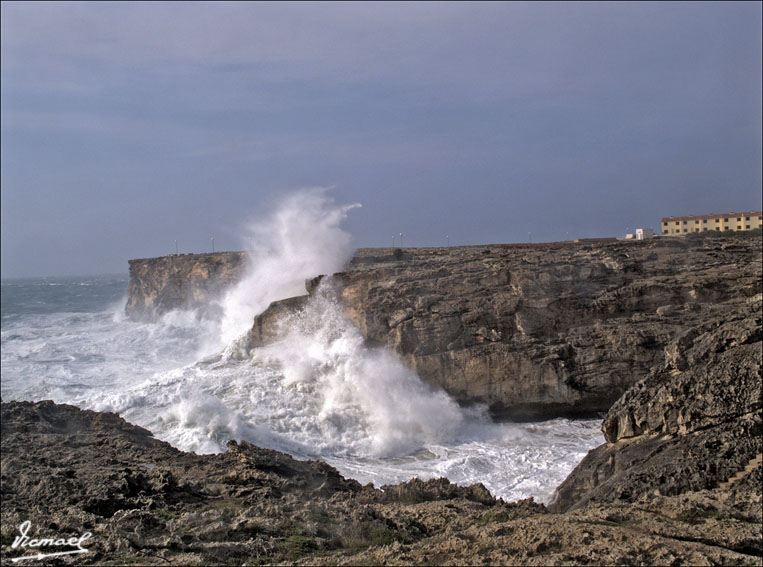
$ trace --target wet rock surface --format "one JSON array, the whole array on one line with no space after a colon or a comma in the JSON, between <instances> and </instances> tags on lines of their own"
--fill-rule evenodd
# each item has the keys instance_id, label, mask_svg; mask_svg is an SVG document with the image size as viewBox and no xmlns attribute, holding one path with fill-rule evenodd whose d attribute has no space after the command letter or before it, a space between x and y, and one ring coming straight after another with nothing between
<instances>
[{"instance_id":1,"label":"wet rock surface","mask_svg":"<svg viewBox=\"0 0 763 567\"><path fill-rule=\"evenodd\" d=\"M532 420L561 416L585 416L606 412L626 390L648 374L669 364L681 370L717 345L695 340L709 331L708 322L731 318L762 290L760 236L706 236L587 244L504 245L422 249L359 249L347 270L330 278L315 278L306 284L311 294L321 285L333 286L348 315L369 343L394 349L426 382L443 389L461 404L484 403L497 419ZM277 338L277 320L290 306L274 301L252 330L252 348ZM727 341L720 332L712 341Z\"/></svg>"},{"instance_id":2,"label":"wet rock surface","mask_svg":"<svg viewBox=\"0 0 763 567\"><path fill-rule=\"evenodd\" d=\"M634 502L595 502L565 514L553 514L531 500L509 503L494 499L481 485L458 487L443 479L413 481L379 490L341 477L336 470L322 462L298 461L286 455L244 443L230 442L225 454L199 455L179 451L113 414L93 412L50 402L11 402L2 404L2 563L35 552L12 546L23 521L31 521L31 537L76 537L90 531L86 554L48 558L43 564L154 565L365 564L734 564L747 565L761 562L760 464L722 486L668 496L643 495Z\"/></svg>"}]
</instances>

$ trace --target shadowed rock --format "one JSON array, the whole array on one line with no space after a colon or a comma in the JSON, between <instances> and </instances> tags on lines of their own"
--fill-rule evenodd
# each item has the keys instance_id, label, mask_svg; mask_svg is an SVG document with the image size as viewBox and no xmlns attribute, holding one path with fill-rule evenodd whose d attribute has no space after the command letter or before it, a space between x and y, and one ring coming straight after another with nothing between
<instances>
[{"instance_id":1,"label":"shadowed rock","mask_svg":"<svg viewBox=\"0 0 763 567\"><path fill-rule=\"evenodd\" d=\"M761 292L761 255L759 238L704 237L588 244L515 245L406 250L396 255L392 249L359 249L347 270L330 278L346 313L371 345L383 345L397 352L425 381L444 390L461 404L486 403L495 418L521 420L568 416L588 416L605 412L626 390L648 374L669 364L684 369L701 350L715 347L700 344L683 359L680 346L707 332L706 322L731 317L750 298ZM250 346L255 347L279 337L278 322L294 307L299 308L305 299L276 302L257 319ZM313 294L322 281L320 277L307 281L307 290Z\"/></svg>"},{"instance_id":2,"label":"shadowed rock","mask_svg":"<svg viewBox=\"0 0 763 567\"><path fill-rule=\"evenodd\" d=\"M90 531L86 554L49 560L64 564L214 565L283 564L504 564L541 565L590 564L754 564L761 558L759 464L727 486L669 496L642 497L636 504L592 502L576 511L554 515L531 500L509 503L494 499L481 484L461 488L443 479L417 480L378 489L342 478L334 468L322 462L303 461L244 442L229 442L226 454L202 455L180 452L113 414L92 412L50 402L2 403L2 490L0 559L5 563L37 552L11 546L23 521L31 521L31 537L77 537Z\"/></svg>"},{"instance_id":3,"label":"shadowed rock","mask_svg":"<svg viewBox=\"0 0 763 567\"><path fill-rule=\"evenodd\" d=\"M763 344L761 340L761 294L743 303L735 313L705 322L675 339L668 349L674 356L629 390L609 410L602 427L608 443L591 451L559 488L552 510L566 510L580 508L591 502L635 501L646 496L672 495L717 488L754 463L763 450L763 435L761 385L761 362L763 358ZM760 475L760 464L747 472Z\"/></svg>"}]
</instances>

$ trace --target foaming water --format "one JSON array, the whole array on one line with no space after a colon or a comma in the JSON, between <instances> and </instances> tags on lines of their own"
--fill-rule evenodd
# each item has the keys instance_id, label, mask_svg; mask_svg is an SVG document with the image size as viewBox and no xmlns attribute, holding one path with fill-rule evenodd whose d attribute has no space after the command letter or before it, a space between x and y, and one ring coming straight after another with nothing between
<instances>
[{"instance_id":1,"label":"foaming water","mask_svg":"<svg viewBox=\"0 0 763 567\"><path fill-rule=\"evenodd\" d=\"M216 355L202 360L196 358L206 330L187 323L196 319L194 313L176 314L151 325L124 320L118 312L31 314L9 322L4 315L2 334L2 399L52 400L102 411L114 411L179 448L200 453L223 452L228 439L242 440L288 452L299 458L322 458L347 476L379 486L418 477L425 478L444 476L463 485L481 481L493 494L511 500L533 496L546 502L554 489L588 450L602 442L598 420L573 421L561 419L535 424L494 424L476 412L465 412L440 392L433 392L389 352L366 348L358 334L326 296L318 299L290 322L287 337L244 358L234 344Z\"/></svg>"},{"instance_id":2,"label":"foaming water","mask_svg":"<svg viewBox=\"0 0 763 567\"><path fill-rule=\"evenodd\" d=\"M277 372L281 377L282 387L296 393L292 398L298 412L310 416L309 427L297 423L291 436L304 436L304 441L329 453L385 457L410 453L428 443L449 441L464 423L464 413L444 392L432 390L387 350L368 348L358 330L348 322L327 286L323 283L318 292L302 311L283 321L282 325L288 329L285 338L254 353L253 361Z\"/></svg>"},{"instance_id":3,"label":"foaming water","mask_svg":"<svg viewBox=\"0 0 763 567\"><path fill-rule=\"evenodd\" d=\"M183 450L205 453L222 452L230 439L245 440L303 458L322 458L347 476L380 485L419 478L446 477L462 485L481 481L494 495L510 500L529 497L548 502L554 489L588 450L601 443L600 420L573 421L560 419L534 424L493 424L479 409L463 410L444 393L429 387L390 351L366 346L359 331L345 319L327 277L304 308L283 321L279 341L247 353L241 334L248 329L254 316L274 300L304 293L304 278L339 271L351 252L349 236L338 227L351 207L334 205L324 191L308 191L286 200L270 220L254 227L251 271L241 284L219 300L225 316L216 321L185 310L167 313L157 323L138 323L123 317L127 276L2 281L2 399L52 400L102 411L114 411Z\"/></svg>"},{"instance_id":4,"label":"foaming water","mask_svg":"<svg viewBox=\"0 0 763 567\"><path fill-rule=\"evenodd\" d=\"M220 302L224 313L221 324L220 338L224 346L248 330L255 315L261 312L274 300L305 294L304 280L319 274L328 274L340 271L353 254L352 239L340 226L350 210L361 205L357 204L340 206L334 205L324 188L317 188L299 191L285 199L271 216L250 225L247 238L252 259L249 270L241 282L228 292Z\"/></svg>"}]
</instances>

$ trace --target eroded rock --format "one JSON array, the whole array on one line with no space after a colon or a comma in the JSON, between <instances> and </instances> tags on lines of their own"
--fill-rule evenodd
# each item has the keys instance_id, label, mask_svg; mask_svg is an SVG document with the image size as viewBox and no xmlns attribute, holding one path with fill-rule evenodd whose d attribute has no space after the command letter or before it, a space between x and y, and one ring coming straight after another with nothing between
<instances>
[{"instance_id":1,"label":"eroded rock","mask_svg":"<svg viewBox=\"0 0 763 567\"><path fill-rule=\"evenodd\" d=\"M710 490L728 482L763 454L762 388L761 365L763 359L763 344L761 340L761 296L757 295L739 305L737 310L721 318L708 320L682 334L671 342L667 350L675 355L626 392L609 410L602 427L607 443L590 452L559 488L553 510L565 510L579 508L591 502L635 501L645 496L676 495L691 491Z\"/></svg>"},{"instance_id":2,"label":"eroded rock","mask_svg":"<svg viewBox=\"0 0 763 567\"><path fill-rule=\"evenodd\" d=\"M91 532L86 554L48 559L56 564L218 565L223 564L490 564L556 565L571 564L756 564L761 556L760 513L760 463L729 484L708 490L686 491L674 496L642 496L635 502L595 502L566 514L549 514L545 507L530 500L508 503L492 498L480 484L461 488L444 479L414 480L392 487L375 488L345 479L326 463L296 460L284 454L242 442L230 442L225 454L197 455L176 450L113 414L92 412L50 402L2 403L2 490L0 559L4 562L30 554L30 550L11 546L22 522L31 520L33 537L55 536L72 537Z\"/></svg>"},{"instance_id":3,"label":"eroded rock","mask_svg":"<svg viewBox=\"0 0 763 567\"><path fill-rule=\"evenodd\" d=\"M156 258L129 260L130 278L128 289L128 299L125 309L126 314L133 320L152 321L163 314L176 309L198 309L203 316L216 316L214 300L243 277L246 266L247 257L244 252L218 252L220 253L174 255Z\"/></svg>"},{"instance_id":4,"label":"eroded rock","mask_svg":"<svg viewBox=\"0 0 763 567\"><path fill-rule=\"evenodd\" d=\"M396 255L392 249L359 250L347 270L329 279L347 314L369 343L392 349L427 382L441 388L462 404L479 403L488 405L494 417L502 419L540 419L561 416L588 416L605 412L631 386L657 368L685 369L706 352L717 351L720 345L707 343L708 332L722 325L729 336L717 331L712 341L753 341L760 331L753 321L734 323L735 314L761 293L761 255L759 238L704 237L590 244L564 244L412 249ZM279 320L292 305L276 302L256 321L251 346L260 346L265 335L276 341ZM327 280L315 277L306 287L312 295ZM743 334L737 325L749 325Z\"/></svg>"}]
</instances>

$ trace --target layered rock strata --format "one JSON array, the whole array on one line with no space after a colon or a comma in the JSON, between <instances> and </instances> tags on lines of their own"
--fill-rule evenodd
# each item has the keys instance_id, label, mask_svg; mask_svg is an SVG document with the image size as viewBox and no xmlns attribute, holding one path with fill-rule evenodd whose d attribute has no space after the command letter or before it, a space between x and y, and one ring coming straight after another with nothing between
<instances>
[{"instance_id":1,"label":"layered rock strata","mask_svg":"<svg viewBox=\"0 0 763 567\"><path fill-rule=\"evenodd\" d=\"M589 244L510 245L428 249L359 249L347 270L330 278L339 300L369 343L392 349L427 382L446 391L460 403L486 403L496 418L531 419L604 413L631 385L676 357L676 338L696 331L704 321L724 318L761 291L761 254L759 238L702 237ZM288 306L276 301L257 321L252 334L251 347L278 339L278 316L304 300L291 299ZM328 281L317 277L306 284L310 293Z\"/></svg>"},{"instance_id":2,"label":"layered rock strata","mask_svg":"<svg viewBox=\"0 0 763 567\"><path fill-rule=\"evenodd\" d=\"M736 312L707 320L675 337L666 350L671 354L663 367L654 370L625 393L608 412L602 427L607 443L591 451L559 488L553 509L560 511L580 508L591 502L635 502L644 498L675 495L744 483L757 492L757 502L761 501L761 459L763 452L763 410L761 366L763 355L761 304L762 295L758 294L742 304Z\"/></svg>"},{"instance_id":3,"label":"layered rock strata","mask_svg":"<svg viewBox=\"0 0 763 567\"><path fill-rule=\"evenodd\" d=\"M635 504L594 502L565 514L552 514L531 500L511 503L493 499L481 485L460 488L443 479L419 481L378 489L345 479L325 463L297 461L281 453L231 441L225 454L203 455L184 453L153 438L149 432L109 413L99 413L47 402L2 403L2 504L0 508L0 558L3 562L73 549L67 546L33 548L13 545L23 523L30 521L29 538L70 539L90 533L85 553L48 558L46 564L181 565L337 564L460 565L757 564L761 558L760 493L749 477L724 486L672 496L644 497Z\"/></svg>"},{"instance_id":4,"label":"layered rock strata","mask_svg":"<svg viewBox=\"0 0 763 567\"><path fill-rule=\"evenodd\" d=\"M219 298L222 293L241 279L246 265L246 254L242 252L221 252L219 253L175 255L156 258L129 260L130 279L128 286L128 299L125 309L127 315L134 320L152 321L163 314L176 309L198 309L201 316L213 316L214 300Z\"/></svg>"},{"instance_id":5,"label":"layered rock strata","mask_svg":"<svg viewBox=\"0 0 763 567\"><path fill-rule=\"evenodd\" d=\"M308 293L329 280L348 315L370 344L391 348L432 387L441 388L462 404L485 403L496 418L521 419L592 415L605 412L626 389L675 356L672 340L709 319L723 317L761 291L761 238L744 234L730 237L708 235L597 243L564 243L533 245L504 245L419 249L359 249L345 271L328 278L307 281ZM134 319L151 319L171 309L192 308L213 317L214 298L244 275L245 257L242 252L132 260L127 313ZM308 297L277 301L255 319L249 343L250 349L279 339L282 318L303 306Z\"/></svg>"}]
</instances>

